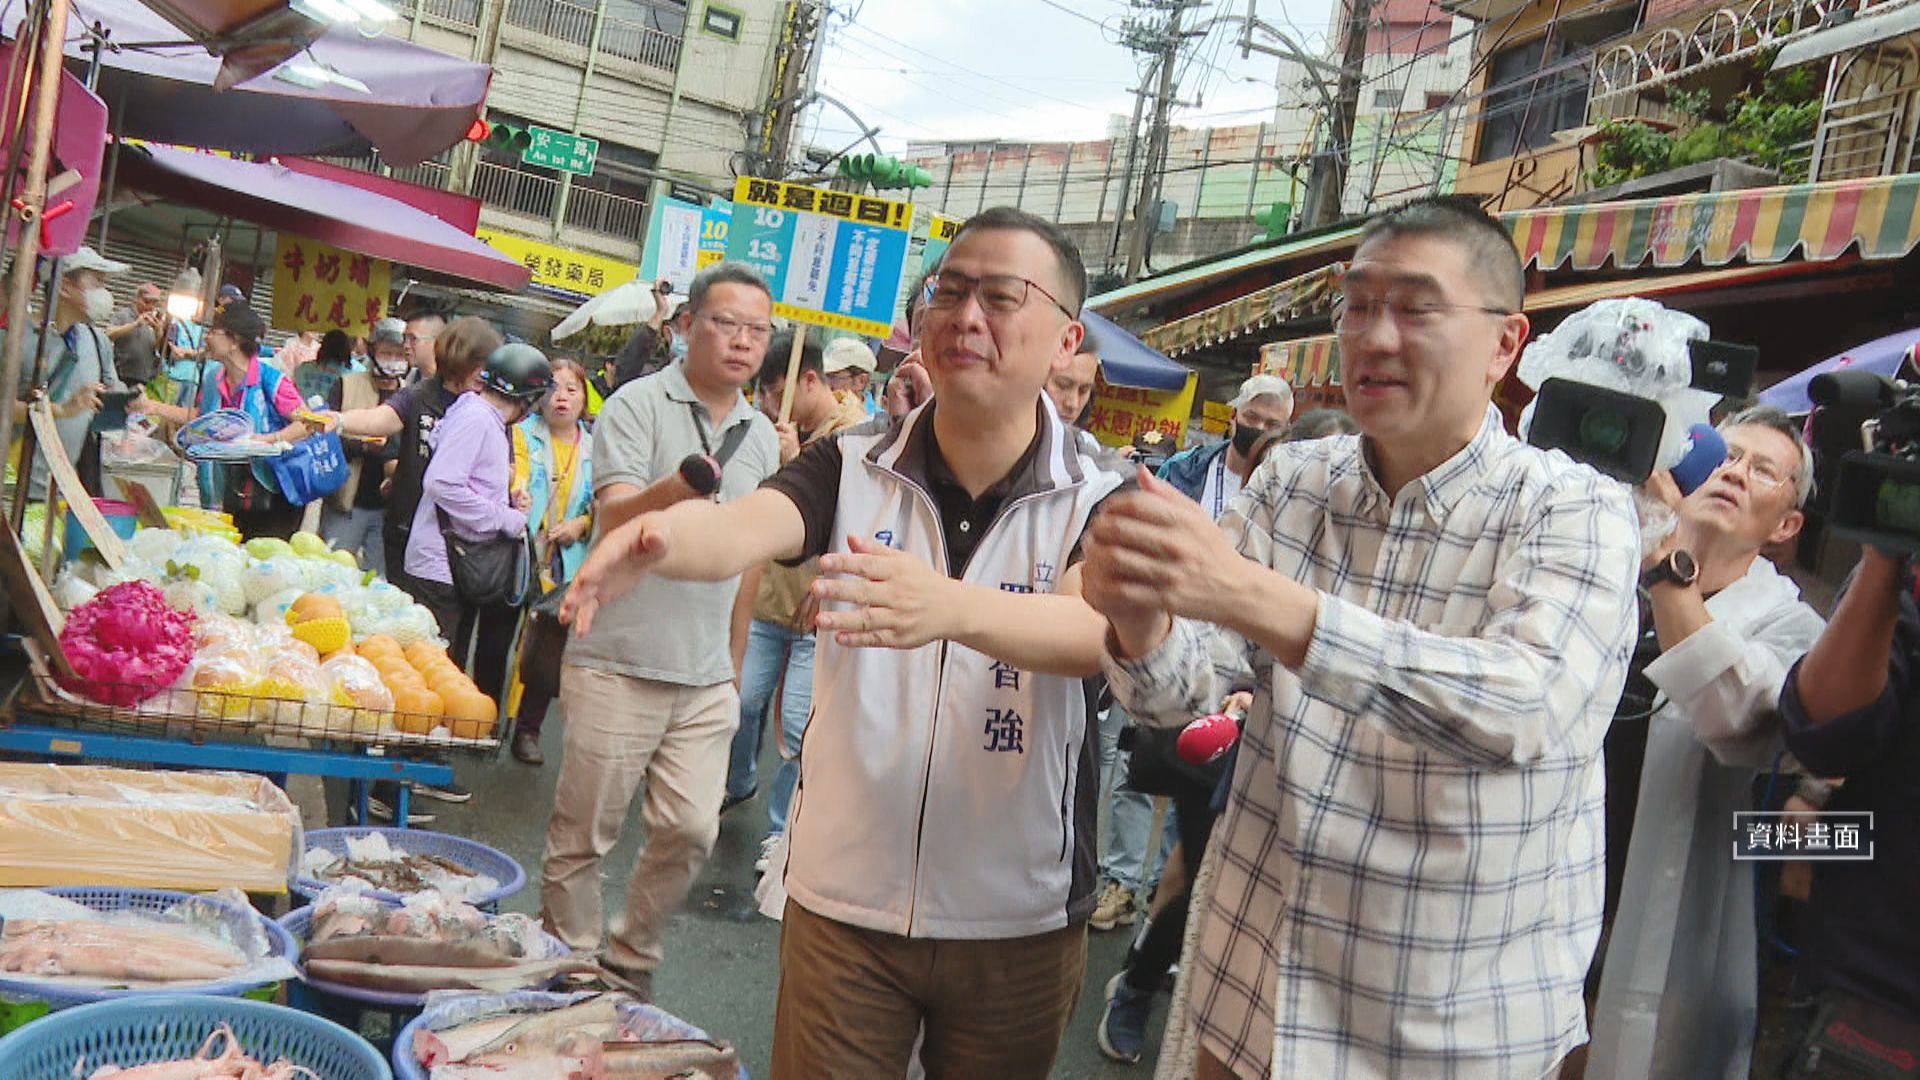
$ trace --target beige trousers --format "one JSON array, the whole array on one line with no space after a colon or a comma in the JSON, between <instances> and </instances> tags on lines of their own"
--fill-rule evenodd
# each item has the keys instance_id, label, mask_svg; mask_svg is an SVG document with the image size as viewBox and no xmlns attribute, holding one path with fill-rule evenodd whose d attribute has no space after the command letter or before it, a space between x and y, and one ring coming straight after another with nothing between
<instances>
[{"instance_id":1,"label":"beige trousers","mask_svg":"<svg viewBox=\"0 0 1920 1080\"><path fill-rule=\"evenodd\" d=\"M563 759L545 844L541 892L543 925L574 950L593 951L601 945L603 918L601 863L618 840L631 801L644 780L642 818L648 836L629 881L624 913L614 921L607 956L615 965L650 972L660 963L665 926L708 859L716 839L731 740L738 723L738 694L732 683L694 687L617 675L569 664L563 667L559 698L565 713Z\"/></svg>"}]
</instances>

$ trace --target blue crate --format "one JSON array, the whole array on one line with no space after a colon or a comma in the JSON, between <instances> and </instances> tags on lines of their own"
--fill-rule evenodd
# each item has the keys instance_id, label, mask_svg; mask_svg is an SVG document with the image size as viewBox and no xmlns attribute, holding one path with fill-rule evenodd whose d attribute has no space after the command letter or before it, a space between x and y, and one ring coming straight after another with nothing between
<instances>
[{"instance_id":1,"label":"blue crate","mask_svg":"<svg viewBox=\"0 0 1920 1080\"><path fill-rule=\"evenodd\" d=\"M346 855L348 838L357 839L373 833L384 834L389 845L397 851L437 856L500 882L498 889L469 896L466 902L487 911L525 886L527 878L524 870L516 860L502 852L481 843L460 837L408 828L345 827L307 831L305 843L308 850L319 848L340 855ZM299 875L290 886L293 892L310 901L329 887L329 883ZM402 894L369 888L367 895L398 904L403 899Z\"/></svg>"},{"instance_id":2,"label":"blue crate","mask_svg":"<svg viewBox=\"0 0 1920 1080\"><path fill-rule=\"evenodd\" d=\"M305 975L303 970L302 980L308 988L322 995L393 1009L419 1009L427 995L392 992L315 980ZM279 925L290 934L297 945L303 946L310 935L314 907L306 906L293 910L279 920ZM571 951L557 937L541 932L551 956L565 956Z\"/></svg>"},{"instance_id":3,"label":"blue crate","mask_svg":"<svg viewBox=\"0 0 1920 1080\"><path fill-rule=\"evenodd\" d=\"M82 1076L107 1063L125 1067L191 1057L221 1022L230 1025L245 1052L266 1064L283 1057L330 1080L392 1080L390 1066L369 1043L336 1024L284 1007L237 998L160 995L89 1004L44 1017L0 1040L0 1075L10 1080L73 1080L76 1061L83 1062Z\"/></svg>"},{"instance_id":4,"label":"blue crate","mask_svg":"<svg viewBox=\"0 0 1920 1080\"><path fill-rule=\"evenodd\" d=\"M133 912L157 915L184 904L209 909L239 937L250 923L257 923L266 935L271 956L297 961L296 939L278 923L249 908L237 906L214 898L175 891L118 887L59 887L42 890L102 913ZM188 992L198 995L237 997L266 985L258 979L233 978L185 986L144 989L115 989L76 987L11 973L0 977L0 992L43 1001L57 1010L84 1003L150 996L170 996Z\"/></svg>"}]
</instances>

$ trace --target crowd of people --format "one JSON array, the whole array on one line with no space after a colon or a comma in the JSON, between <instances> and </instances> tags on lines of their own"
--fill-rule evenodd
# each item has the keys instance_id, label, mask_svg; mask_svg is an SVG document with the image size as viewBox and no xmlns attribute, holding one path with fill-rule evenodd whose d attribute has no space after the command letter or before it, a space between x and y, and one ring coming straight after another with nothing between
<instances>
[{"instance_id":1,"label":"crowd of people","mask_svg":"<svg viewBox=\"0 0 1920 1080\"><path fill-rule=\"evenodd\" d=\"M326 534L428 605L483 692L509 701L514 757L540 766L542 725L556 700L565 729L539 887L542 923L647 996L676 910L711 853L725 814L754 800L765 739L779 746L757 869L782 930L773 1076L1046 1077L1085 984L1088 931L1136 928L1124 964L1106 983L1098 1047L1120 1063L1142 1059L1159 994L1179 976L1161 1052L1179 1076L1745 1078L1752 1065L1766 896L1727 842L1761 775L1791 753L1827 807L1875 814L1876 858L1819 864L1798 948L1795 1076L1823 1076L1847 1054L1920 1054L1920 942L1901 918L1920 898L1920 802L1911 719L1920 619L1908 561L1870 547L1828 622L1768 556L1795 541L1814 487L1814 457L1789 416L1738 402L1720 420L1727 460L1688 495L1662 470L1635 490L1512 436L1491 399L1531 336L1521 267L1507 231L1476 208L1423 200L1374 218L1363 232L1334 310L1348 408L1296 414L1288 382L1259 375L1239 386L1226 436L1147 470L1084 431L1101 349L1080 321L1088 280L1074 243L1045 219L1003 207L970 218L908 297L909 354L882 382L874 347L851 337L794 347L758 274L731 262L703 271L673 311L666 291L623 351L589 366L507 340L485 320L428 312L376 324L366 339L304 334L263 360L261 321L238 296L193 334L168 324L149 285L117 316L100 298L117 265L89 252L63 262L48 388L58 423L83 428L110 387L146 384L133 410L177 426L212 408L238 408L274 438L332 429L347 439L351 476L319 512ZM531 597L479 603L461 583L451 549L528 536L558 635L553 675L512 680L506 646ZM305 511L257 495L243 470L209 469L200 490L250 531L279 535ZM1238 718L1240 739L1222 761L1183 765L1173 735L1215 711ZM637 797L646 839L609 924L601 872ZM1642 542L1642 509L1670 509L1672 533Z\"/></svg>"}]
</instances>

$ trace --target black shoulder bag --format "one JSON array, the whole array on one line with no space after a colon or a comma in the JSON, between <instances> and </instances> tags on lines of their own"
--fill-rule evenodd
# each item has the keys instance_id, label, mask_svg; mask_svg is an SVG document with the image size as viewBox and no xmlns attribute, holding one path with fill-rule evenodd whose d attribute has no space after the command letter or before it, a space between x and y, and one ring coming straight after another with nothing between
<instances>
[{"instance_id":1,"label":"black shoulder bag","mask_svg":"<svg viewBox=\"0 0 1920 1080\"><path fill-rule=\"evenodd\" d=\"M524 528L516 536L499 536L476 540L464 538L454 530L444 508L436 506L454 587L462 600L477 607L507 606L517 608L525 604L531 593L534 562L530 532Z\"/></svg>"}]
</instances>

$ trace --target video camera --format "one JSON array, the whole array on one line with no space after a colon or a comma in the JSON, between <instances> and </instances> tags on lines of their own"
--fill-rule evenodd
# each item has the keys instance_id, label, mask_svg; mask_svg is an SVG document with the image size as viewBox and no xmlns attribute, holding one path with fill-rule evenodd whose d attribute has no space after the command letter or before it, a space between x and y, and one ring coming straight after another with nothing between
<instances>
[{"instance_id":1,"label":"video camera","mask_svg":"<svg viewBox=\"0 0 1920 1080\"><path fill-rule=\"evenodd\" d=\"M1557 449L1615 479L1638 486L1661 465L1672 470L1683 493L1690 493L1725 460L1725 444L1708 421L1711 408L1723 397L1745 398L1750 392L1758 359L1757 348L1709 340L1706 325L1697 318L1640 298L1600 301L1579 312L1527 347L1517 374L1538 393L1521 420L1527 442L1544 449Z\"/></svg>"},{"instance_id":2,"label":"video camera","mask_svg":"<svg viewBox=\"0 0 1920 1080\"><path fill-rule=\"evenodd\" d=\"M1816 405L1813 442L1817 455L1839 460L1831 475L1830 521L1836 535L1902 554L1920 554L1920 387L1865 371L1834 371L1815 376L1808 385L1808 395Z\"/></svg>"}]
</instances>

